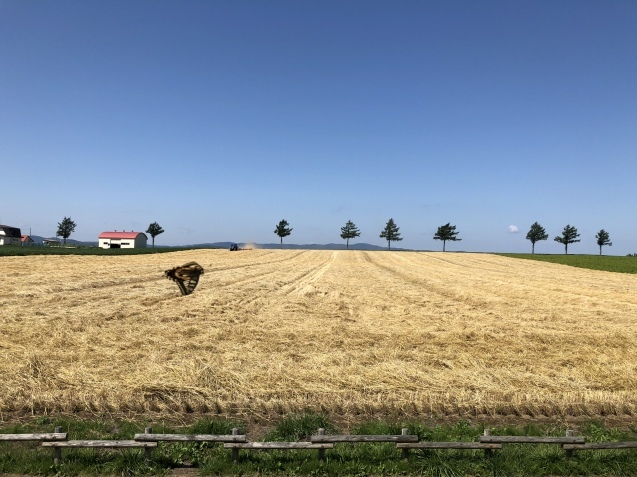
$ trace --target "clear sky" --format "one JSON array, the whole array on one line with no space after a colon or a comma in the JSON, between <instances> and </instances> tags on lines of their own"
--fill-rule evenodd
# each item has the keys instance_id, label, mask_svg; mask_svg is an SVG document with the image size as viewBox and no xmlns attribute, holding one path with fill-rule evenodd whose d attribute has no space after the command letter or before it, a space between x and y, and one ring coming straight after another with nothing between
<instances>
[{"instance_id":1,"label":"clear sky","mask_svg":"<svg viewBox=\"0 0 637 477\"><path fill-rule=\"evenodd\" d=\"M463 241L446 245L449 251L531 252L525 235L536 220L549 232L550 240L536 244L537 253L562 253L563 246L552 240L568 224L579 228L581 243L569 246L570 253L599 253L594 235L604 227L614 244L603 251L618 255L637 252L637 7L635 0L441 1L306 0L170 1L0 0L0 222L40 236L55 236L58 222L69 216L78 224L73 239L95 241L104 230L144 230L156 220L166 231L155 240L160 246L222 241L277 243L273 230L280 219L287 219L294 231L283 243L345 243L338 234L348 219L363 232L358 242L386 245L378 235L392 217L405 240L392 246L429 250L443 249L432 237L440 224L455 224Z\"/></svg>"}]
</instances>

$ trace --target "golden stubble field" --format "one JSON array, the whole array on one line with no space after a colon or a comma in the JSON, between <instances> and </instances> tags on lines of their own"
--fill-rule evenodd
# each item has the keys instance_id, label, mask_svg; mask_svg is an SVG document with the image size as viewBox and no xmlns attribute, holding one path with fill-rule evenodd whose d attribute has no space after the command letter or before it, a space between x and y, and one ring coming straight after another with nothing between
<instances>
[{"instance_id":1,"label":"golden stubble field","mask_svg":"<svg viewBox=\"0 0 637 477\"><path fill-rule=\"evenodd\" d=\"M637 276L589 270L483 254L273 250L197 250L137 256L41 256L0 258L0 416L50 412L75 413L219 413L240 416L269 416L302 410L317 410L344 416L544 416L553 417L615 415L633 420L637 415ZM194 294L182 298L175 284L163 277L163 270L194 260L206 269Z\"/></svg>"}]
</instances>

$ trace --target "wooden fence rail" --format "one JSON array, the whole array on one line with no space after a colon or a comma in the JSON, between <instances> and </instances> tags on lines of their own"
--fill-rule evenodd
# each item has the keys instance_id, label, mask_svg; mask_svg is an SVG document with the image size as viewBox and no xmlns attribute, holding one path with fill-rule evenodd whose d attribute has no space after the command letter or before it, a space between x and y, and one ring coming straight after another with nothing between
<instances>
[{"instance_id":1,"label":"wooden fence rail","mask_svg":"<svg viewBox=\"0 0 637 477\"><path fill-rule=\"evenodd\" d=\"M577 450L610 450L629 449L633 449L637 448L637 441L619 441L615 442L599 442L595 443L573 444L566 444L562 447L566 450L574 451Z\"/></svg>"},{"instance_id":2,"label":"wooden fence rail","mask_svg":"<svg viewBox=\"0 0 637 477\"><path fill-rule=\"evenodd\" d=\"M0 434L0 442L41 442L41 447L52 448L54 464L59 464L61 460L61 449L66 448L143 448L147 459L152 457L151 452L161 442L201 442L224 443L224 448L232 450L232 460L238 463L240 450L317 450L319 461L325 460L325 450L334 448L335 444L380 443L394 443L397 449L401 449L403 458L407 458L410 449L429 449L484 450L486 456L508 444L553 444L561 446L567 457L572 456L574 451L591 450L604 450L637 449L637 441L605 442L586 442L584 437L572 435L572 431L568 431L564 437L552 436L492 436L487 428L478 441L444 442L420 441L417 435L410 435L405 427L400 435L326 435L324 429L320 429L306 441L294 442L249 442L245 434L239 434L237 429L233 429L231 434L161 434L153 433L151 428L146 428L144 434L134 434L134 440L68 440L68 434L61 432L61 428L56 427L54 433Z\"/></svg>"},{"instance_id":3,"label":"wooden fence rail","mask_svg":"<svg viewBox=\"0 0 637 477\"><path fill-rule=\"evenodd\" d=\"M138 448L143 448L145 452L145 457L150 460L152 456L151 453L152 449L157 447L157 442L139 442L132 440L70 440L66 441L43 442L42 447L51 447L54 453L53 456L54 464L57 465L61 462L61 452L62 448Z\"/></svg>"},{"instance_id":4,"label":"wooden fence rail","mask_svg":"<svg viewBox=\"0 0 637 477\"><path fill-rule=\"evenodd\" d=\"M0 434L0 441L6 441L4 442L15 441L65 441L68 437L68 433L55 432L53 433L43 433L21 434Z\"/></svg>"}]
</instances>

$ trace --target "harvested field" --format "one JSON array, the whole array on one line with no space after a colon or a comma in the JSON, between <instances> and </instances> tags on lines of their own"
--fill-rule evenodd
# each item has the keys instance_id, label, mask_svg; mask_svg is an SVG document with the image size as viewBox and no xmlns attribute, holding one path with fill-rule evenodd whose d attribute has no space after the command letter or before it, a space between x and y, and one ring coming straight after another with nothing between
<instances>
[{"instance_id":1,"label":"harvested field","mask_svg":"<svg viewBox=\"0 0 637 477\"><path fill-rule=\"evenodd\" d=\"M637 276L573 268L560 265L481 254L394 252L268 250L198 250L161 254L117 257L75 256L3 257L0 261L0 413L86 412L139 413L216 413L266 416L311 408L340 415L411 416L583 416L620 415L632 420L637 416ZM194 294L182 298L175 284L163 277L163 271L194 259L206 269Z\"/></svg>"}]
</instances>

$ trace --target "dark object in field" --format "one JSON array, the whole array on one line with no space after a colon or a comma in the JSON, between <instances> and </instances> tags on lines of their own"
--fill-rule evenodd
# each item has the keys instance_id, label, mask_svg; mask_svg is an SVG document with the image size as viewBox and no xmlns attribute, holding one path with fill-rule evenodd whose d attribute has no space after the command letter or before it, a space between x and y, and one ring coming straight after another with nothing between
<instances>
[{"instance_id":1,"label":"dark object in field","mask_svg":"<svg viewBox=\"0 0 637 477\"><path fill-rule=\"evenodd\" d=\"M238 244L232 244L230 248L230 251L238 251L239 249Z\"/></svg>"},{"instance_id":2,"label":"dark object in field","mask_svg":"<svg viewBox=\"0 0 637 477\"><path fill-rule=\"evenodd\" d=\"M180 289L182 295L188 295L192 293L198 284L199 278L204 272L203 268L195 262L190 262L181 266L165 271L166 277L176 282Z\"/></svg>"}]
</instances>

